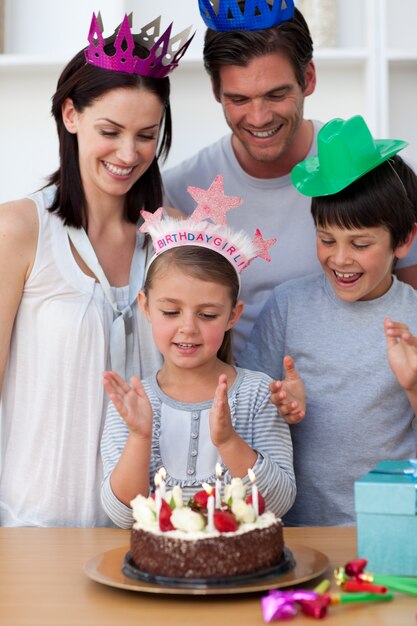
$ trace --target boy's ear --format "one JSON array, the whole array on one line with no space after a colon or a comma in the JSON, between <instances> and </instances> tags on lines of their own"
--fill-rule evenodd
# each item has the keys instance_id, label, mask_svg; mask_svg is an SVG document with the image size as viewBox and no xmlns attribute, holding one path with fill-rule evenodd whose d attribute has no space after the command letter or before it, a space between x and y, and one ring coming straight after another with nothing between
<instances>
[{"instance_id":1,"label":"boy's ear","mask_svg":"<svg viewBox=\"0 0 417 626\"><path fill-rule=\"evenodd\" d=\"M147 297L143 291L138 292L138 301L139 307L144 316L149 320L150 320L150 316L149 314Z\"/></svg>"},{"instance_id":2,"label":"boy's ear","mask_svg":"<svg viewBox=\"0 0 417 626\"><path fill-rule=\"evenodd\" d=\"M239 320L241 316L243 311L244 305L243 301L238 301L234 308L232 310L228 323L226 330L228 330L232 328Z\"/></svg>"},{"instance_id":3,"label":"boy's ear","mask_svg":"<svg viewBox=\"0 0 417 626\"><path fill-rule=\"evenodd\" d=\"M394 256L400 259L406 257L416 237L417 233L417 223L414 223L413 227L406 239L404 243L400 244L394 251Z\"/></svg>"}]
</instances>

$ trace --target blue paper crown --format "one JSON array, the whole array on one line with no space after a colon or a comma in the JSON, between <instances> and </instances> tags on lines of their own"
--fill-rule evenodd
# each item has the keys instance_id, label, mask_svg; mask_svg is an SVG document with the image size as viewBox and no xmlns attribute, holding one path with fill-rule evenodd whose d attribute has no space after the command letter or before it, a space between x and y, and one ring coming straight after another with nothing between
<instances>
[{"instance_id":1,"label":"blue paper crown","mask_svg":"<svg viewBox=\"0 0 417 626\"><path fill-rule=\"evenodd\" d=\"M292 18L294 14L294 0L246 0L243 12L238 5L238 0L199 0L199 7L201 16L207 27L213 30L225 32L232 30L257 30L269 28L277 25Z\"/></svg>"}]
</instances>

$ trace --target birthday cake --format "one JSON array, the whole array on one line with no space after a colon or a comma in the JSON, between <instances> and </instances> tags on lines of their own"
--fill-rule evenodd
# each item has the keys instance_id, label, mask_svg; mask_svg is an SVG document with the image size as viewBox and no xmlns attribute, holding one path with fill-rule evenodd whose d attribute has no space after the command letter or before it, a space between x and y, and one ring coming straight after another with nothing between
<instances>
[{"instance_id":1,"label":"birthday cake","mask_svg":"<svg viewBox=\"0 0 417 626\"><path fill-rule=\"evenodd\" d=\"M137 496L131 503L135 520L131 533L130 557L137 569L159 577L194 579L208 579L233 577L265 570L279 564L283 557L284 545L282 523L271 511L265 511L264 499L258 493L258 512L253 505L251 495L246 496L246 489L240 479L233 479L231 484L225 486L224 497L218 508L208 506L209 496L206 491L199 491L188 503L184 505L181 488L176 487L156 504L154 497Z\"/></svg>"}]
</instances>

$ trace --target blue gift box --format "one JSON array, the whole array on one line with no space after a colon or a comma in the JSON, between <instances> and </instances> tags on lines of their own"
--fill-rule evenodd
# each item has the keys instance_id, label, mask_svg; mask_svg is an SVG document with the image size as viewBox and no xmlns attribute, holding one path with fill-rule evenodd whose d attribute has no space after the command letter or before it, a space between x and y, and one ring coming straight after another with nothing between
<instances>
[{"instance_id":1,"label":"blue gift box","mask_svg":"<svg viewBox=\"0 0 417 626\"><path fill-rule=\"evenodd\" d=\"M368 559L367 570L379 574L406 576L417 576L417 461L382 461L370 472L355 482L355 506L357 518L358 557Z\"/></svg>"}]
</instances>

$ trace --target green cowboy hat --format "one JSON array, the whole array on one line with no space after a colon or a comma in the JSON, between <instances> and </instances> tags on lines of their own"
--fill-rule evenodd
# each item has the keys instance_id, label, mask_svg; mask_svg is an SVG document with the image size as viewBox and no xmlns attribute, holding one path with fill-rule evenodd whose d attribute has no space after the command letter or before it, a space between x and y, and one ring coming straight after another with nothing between
<instances>
[{"instance_id":1,"label":"green cowboy hat","mask_svg":"<svg viewBox=\"0 0 417 626\"><path fill-rule=\"evenodd\" d=\"M290 177L293 185L303 194L310 197L330 195L338 192L345 188L359 178L385 161L407 146L408 142L400 140L385 139L381 140L374 140L362 116L358 115L346 120L336 118L330 121L321 128L318 134L318 154L299 163L292 169Z\"/></svg>"}]
</instances>

